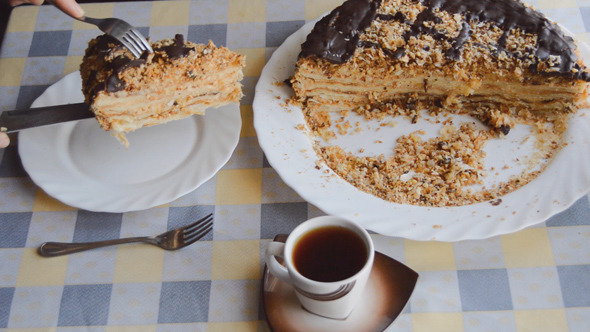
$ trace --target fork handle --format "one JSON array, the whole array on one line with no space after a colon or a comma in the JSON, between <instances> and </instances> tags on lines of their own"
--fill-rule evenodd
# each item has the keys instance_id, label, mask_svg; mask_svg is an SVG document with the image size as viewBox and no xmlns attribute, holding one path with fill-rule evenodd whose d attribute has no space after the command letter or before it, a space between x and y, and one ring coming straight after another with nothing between
<instances>
[{"instance_id":1,"label":"fork handle","mask_svg":"<svg viewBox=\"0 0 590 332\"><path fill-rule=\"evenodd\" d=\"M152 238L146 237L132 237L126 238L109 240L92 242L78 243L54 242L45 242L39 247L38 252L42 257L52 257L74 253L107 246L129 243L140 242L152 244L156 244Z\"/></svg>"}]
</instances>

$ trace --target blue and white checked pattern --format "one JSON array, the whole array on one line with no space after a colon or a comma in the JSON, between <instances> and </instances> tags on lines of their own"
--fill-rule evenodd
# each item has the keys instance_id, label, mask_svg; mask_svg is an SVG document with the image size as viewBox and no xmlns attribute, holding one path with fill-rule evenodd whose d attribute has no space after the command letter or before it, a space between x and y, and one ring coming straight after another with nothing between
<instances>
[{"instance_id":1,"label":"blue and white checked pattern","mask_svg":"<svg viewBox=\"0 0 590 332\"><path fill-rule=\"evenodd\" d=\"M252 126L252 104L254 88L265 61L287 36L342 1L284 0L211 0L107 3L84 5L90 16L117 16L129 21L155 41L181 33L193 42L213 42L247 55L241 111L244 122L239 144L230 160L217 175L194 191L168 204L143 211L116 214L82 211L65 205L48 196L30 180L23 168L14 145L0 152L0 331L40 330L75 331L117 331L126 329L148 331L264 331L268 329L259 305L264 246L278 233L288 233L300 222L323 213L286 186L265 159ZM585 196L567 210L543 223L516 233L487 239L451 243L423 242L373 235L378 250L408 265L420 273L418 284L408 306L388 331L587 331L590 324L590 201ZM50 85L68 73L77 69L89 39L101 33L94 28L74 21L50 6L29 7L14 9L0 52L0 111L27 107ZM45 241L83 241L161 233L211 212L215 213L214 231L190 247L172 253L142 245L111 247L64 257L45 259L36 254L37 245ZM537 0L529 2L574 33L582 41L587 42L590 29L590 0L566 1Z\"/></svg>"}]
</instances>

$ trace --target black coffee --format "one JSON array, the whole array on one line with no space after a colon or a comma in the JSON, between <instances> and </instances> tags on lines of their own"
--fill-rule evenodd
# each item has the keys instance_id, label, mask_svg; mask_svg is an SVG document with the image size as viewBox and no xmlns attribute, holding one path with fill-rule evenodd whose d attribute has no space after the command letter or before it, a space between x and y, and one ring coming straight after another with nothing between
<instances>
[{"instance_id":1,"label":"black coffee","mask_svg":"<svg viewBox=\"0 0 590 332\"><path fill-rule=\"evenodd\" d=\"M352 276L361 270L367 260L368 256L366 247L362 238L354 232L346 228L335 226L327 226L310 231L305 234L295 243L293 251L293 260L295 267L299 273L308 278L316 281L329 282L342 280Z\"/></svg>"}]
</instances>

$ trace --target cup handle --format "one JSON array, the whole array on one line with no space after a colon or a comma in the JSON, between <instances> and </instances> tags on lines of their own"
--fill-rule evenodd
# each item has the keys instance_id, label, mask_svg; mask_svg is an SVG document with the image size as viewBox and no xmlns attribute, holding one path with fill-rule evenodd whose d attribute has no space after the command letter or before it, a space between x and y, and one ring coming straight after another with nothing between
<instances>
[{"instance_id":1,"label":"cup handle","mask_svg":"<svg viewBox=\"0 0 590 332\"><path fill-rule=\"evenodd\" d=\"M283 265L279 263L276 257L280 257L284 259L283 255L284 249L285 244L281 242L276 242L274 241L269 243L266 250L266 254L265 258L266 264L271 274L277 278L282 281L290 284L291 280L287 269Z\"/></svg>"}]
</instances>

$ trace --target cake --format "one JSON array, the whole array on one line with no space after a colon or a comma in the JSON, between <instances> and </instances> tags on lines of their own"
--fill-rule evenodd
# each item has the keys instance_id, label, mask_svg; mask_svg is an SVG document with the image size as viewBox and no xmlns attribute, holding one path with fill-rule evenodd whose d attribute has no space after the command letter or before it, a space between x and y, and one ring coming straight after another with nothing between
<instances>
[{"instance_id":1,"label":"cake","mask_svg":"<svg viewBox=\"0 0 590 332\"><path fill-rule=\"evenodd\" d=\"M301 46L293 76L288 81L295 92L290 102L301 107L319 159L338 175L359 189L388 201L406 204L429 206L456 206L488 201L496 205L502 196L533 180L562 146L561 136L566 130L569 117L587 104L590 73L581 60L576 44L560 27L526 4L515 0L348 0L318 21ZM424 111L435 115L462 114L481 120L487 130L478 129L470 123L455 125L450 117L439 121L443 124L439 135L427 140L422 138L423 132L418 127L412 134L394 138L395 146L390 155L367 156L330 143L330 138L356 128L348 122L352 111L369 119L381 119L393 116L407 116L414 124ZM517 123L530 124L538 137L539 151L530 161L533 166L506 181L475 190L475 186L482 186L486 172L484 147L488 140L504 138Z\"/></svg>"},{"instance_id":2,"label":"cake","mask_svg":"<svg viewBox=\"0 0 590 332\"><path fill-rule=\"evenodd\" d=\"M144 52L140 58L136 58L121 44L111 36L102 35L90 41L81 65L82 90L85 98L101 127L128 145L125 134L143 127L156 125L184 118L194 114L204 114L206 109L239 102L242 95L240 82L243 76L242 70L245 63L244 56L231 51L224 47L217 47L211 42L207 45L193 43L185 40L179 33L175 38L152 43L153 53Z\"/></svg>"},{"instance_id":3,"label":"cake","mask_svg":"<svg viewBox=\"0 0 590 332\"><path fill-rule=\"evenodd\" d=\"M540 13L518 1L511 0L349 0L318 21L303 44L292 83L297 99L307 110L322 111L359 110L382 107L389 103L412 107L421 102L438 107L466 109L506 134L509 130L509 124L502 123L500 114L515 114L522 110L533 110L537 112L571 112L586 104L588 84L590 74L579 58L574 40Z\"/></svg>"}]
</instances>

